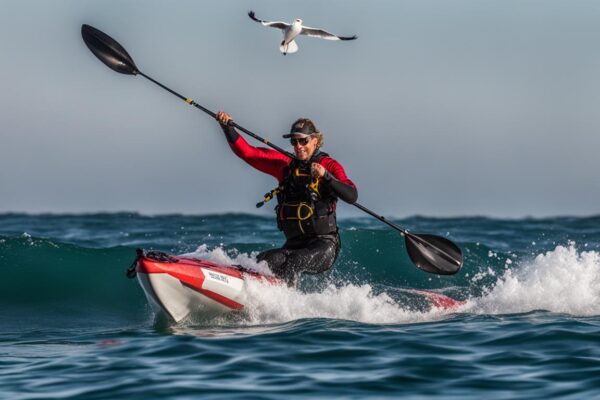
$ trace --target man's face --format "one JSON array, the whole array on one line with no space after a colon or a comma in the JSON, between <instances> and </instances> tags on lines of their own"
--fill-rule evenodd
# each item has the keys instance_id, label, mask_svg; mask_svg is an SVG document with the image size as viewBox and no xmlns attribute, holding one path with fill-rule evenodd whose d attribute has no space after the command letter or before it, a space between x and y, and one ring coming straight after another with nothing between
<instances>
[{"instance_id":1,"label":"man's face","mask_svg":"<svg viewBox=\"0 0 600 400\"><path fill-rule=\"evenodd\" d=\"M318 139L312 136L308 136L294 135L290 140L293 147L296 158L303 161L310 159L316 150Z\"/></svg>"}]
</instances>

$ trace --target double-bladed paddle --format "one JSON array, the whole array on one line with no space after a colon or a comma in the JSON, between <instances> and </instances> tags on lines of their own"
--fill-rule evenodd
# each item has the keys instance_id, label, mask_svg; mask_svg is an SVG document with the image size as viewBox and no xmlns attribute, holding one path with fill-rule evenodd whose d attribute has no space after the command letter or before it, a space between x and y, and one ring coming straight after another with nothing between
<instances>
[{"instance_id":1,"label":"double-bladed paddle","mask_svg":"<svg viewBox=\"0 0 600 400\"><path fill-rule=\"evenodd\" d=\"M463 262L463 258L460 248L451 241L443 237L429 234L419 234L411 232L398 226L358 203L352 203L356 207L398 231L404 236L407 250L410 258L417 267L427 272L440 275L452 275L459 271ZM131 75L140 75L147 79L193 106L216 118L216 114L192 100L183 96L158 82L140 71L135 64L132 58L122 46L108 35L97 29L88 25L84 24L81 31L84 42L94 55L110 68L119 73ZM293 159L294 155L231 121L230 125Z\"/></svg>"}]
</instances>

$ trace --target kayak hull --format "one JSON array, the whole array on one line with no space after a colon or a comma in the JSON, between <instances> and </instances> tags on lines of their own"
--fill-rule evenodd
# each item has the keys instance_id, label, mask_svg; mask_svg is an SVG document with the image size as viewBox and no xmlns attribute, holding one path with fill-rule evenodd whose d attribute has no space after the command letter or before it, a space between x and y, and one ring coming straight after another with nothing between
<instances>
[{"instance_id":1,"label":"kayak hull","mask_svg":"<svg viewBox=\"0 0 600 400\"><path fill-rule=\"evenodd\" d=\"M178 279L168 274L160 274L156 273L150 274L138 273L137 278L151 306L155 313L163 312L176 322L180 322L191 314L196 313L208 318L220 315L235 309L223 305L213 300L209 297L185 285Z\"/></svg>"},{"instance_id":2,"label":"kayak hull","mask_svg":"<svg viewBox=\"0 0 600 400\"><path fill-rule=\"evenodd\" d=\"M223 266L209 261L177 256L172 256L160 253L161 257L153 257L151 253L143 253L136 259L135 270L138 281L154 311L158 313L163 312L177 323L193 314L205 318L211 318L244 309L246 279L260 279L272 283L281 283L278 279L253 272L234 266Z\"/></svg>"}]
</instances>

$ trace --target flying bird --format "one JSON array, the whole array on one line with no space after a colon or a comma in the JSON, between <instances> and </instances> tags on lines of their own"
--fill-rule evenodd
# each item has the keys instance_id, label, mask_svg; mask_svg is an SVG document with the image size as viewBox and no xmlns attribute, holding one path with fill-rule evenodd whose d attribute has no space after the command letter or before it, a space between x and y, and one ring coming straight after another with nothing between
<instances>
[{"instance_id":1,"label":"flying bird","mask_svg":"<svg viewBox=\"0 0 600 400\"><path fill-rule=\"evenodd\" d=\"M293 23L290 24L280 21L269 22L258 19L253 11L249 11L248 15L253 20L261 24L266 27L281 29L284 36L279 48L283 55L294 53L298 51L298 46L294 39L299 35L305 35L330 40L353 40L357 39L357 35L351 36L339 36L318 28L307 27L302 25L303 21L302 19L295 19Z\"/></svg>"}]
</instances>

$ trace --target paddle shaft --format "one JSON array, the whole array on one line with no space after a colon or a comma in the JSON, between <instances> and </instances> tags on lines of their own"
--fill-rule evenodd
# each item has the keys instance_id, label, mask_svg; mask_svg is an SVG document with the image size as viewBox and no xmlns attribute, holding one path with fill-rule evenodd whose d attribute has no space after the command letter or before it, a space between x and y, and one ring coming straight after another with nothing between
<instances>
[{"instance_id":1,"label":"paddle shaft","mask_svg":"<svg viewBox=\"0 0 600 400\"><path fill-rule=\"evenodd\" d=\"M216 119L216 113L215 113L192 100L191 98L187 98L169 88L157 81L143 73L137 70L137 73L186 102L187 103L203 111L212 117ZM252 137L260 141L281 153L291 158L294 158L294 155L288 152L274 144L263 138L244 128L233 121L228 124L238 129Z\"/></svg>"},{"instance_id":2,"label":"paddle shaft","mask_svg":"<svg viewBox=\"0 0 600 400\"><path fill-rule=\"evenodd\" d=\"M404 229L389 221L384 217L380 215L365 207L358 203L353 203L354 207L355 206L366 213L372 216L391 227L396 230L398 231L404 236L408 234L412 235L409 233Z\"/></svg>"},{"instance_id":3,"label":"paddle shaft","mask_svg":"<svg viewBox=\"0 0 600 400\"><path fill-rule=\"evenodd\" d=\"M447 260L455 264L459 264L456 260L447 254L444 250L425 240L419 236L415 234L411 233L395 224L389 221L384 217L375 213L371 210L365 207L358 203L354 203L353 205L368 214L372 216L396 230L400 232L402 236L409 237L415 239L421 243L428 246L437 252L441 256Z\"/></svg>"}]
</instances>

